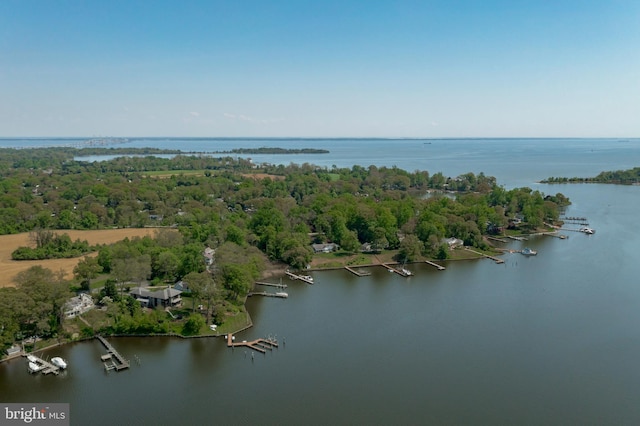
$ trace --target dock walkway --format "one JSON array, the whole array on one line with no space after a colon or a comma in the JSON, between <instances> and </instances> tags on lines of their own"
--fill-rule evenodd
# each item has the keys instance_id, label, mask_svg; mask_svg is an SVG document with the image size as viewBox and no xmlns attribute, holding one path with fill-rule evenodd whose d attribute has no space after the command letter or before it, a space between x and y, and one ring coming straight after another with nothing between
<instances>
[{"instance_id":1,"label":"dock walkway","mask_svg":"<svg viewBox=\"0 0 640 426\"><path fill-rule=\"evenodd\" d=\"M353 269L348 266L343 267L348 271L359 277L368 276L372 275L371 274L371 272L367 271L358 271Z\"/></svg>"},{"instance_id":2,"label":"dock walkway","mask_svg":"<svg viewBox=\"0 0 640 426\"><path fill-rule=\"evenodd\" d=\"M110 370L114 369L117 371L119 371L130 367L130 362L123 357L106 339L101 336L97 336L97 339L106 347L107 351L106 355L101 356L101 360L105 363L105 369ZM111 364L106 363L110 360Z\"/></svg>"},{"instance_id":3,"label":"dock walkway","mask_svg":"<svg viewBox=\"0 0 640 426\"><path fill-rule=\"evenodd\" d=\"M288 293L284 292L271 293L267 292L250 292L246 295L249 296L258 296L273 297L284 298L288 298Z\"/></svg>"},{"instance_id":4,"label":"dock walkway","mask_svg":"<svg viewBox=\"0 0 640 426\"><path fill-rule=\"evenodd\" d=\"M248 347L258 352L262 353L266 353L267 350L271 350L278 347L277 340L273 339L266 339L262 338L250 341L234 342L234 337L231 333L227 335L227 346L230 347L242 347L240 346Z\"/></svg>"},{"instance_id":5,"label":"dock walkway","mask_svg":"<svg viewBox=\"0 0 640 426\"><path fill-rule=\"evenodd\" d=\"M390 271L398 274L404 277L409 277L413 274L412 273L403 268L401 269L396 269L392 267L385 263L381 263L381 265Z\"/></svg>"},{"instance_id":6,"label":"dock walkway","mask_svg":"<svg viewBox=\"0 0 640 426\"><path fill-rule=\"evenodd\" d=\"M287 284L277 283L259 282L255 282L256 285L267 286L275 287L280 288L287 288Z\"/></svg>"},{"instance_id":7,"label":"dock walkway","mask_svg":"<svg viewBox=\"0 0 640 426\"><path fill-rule=\"evenodd\" d=\"M479 252L471 249L467 247L465 247L465 250L467 250L471 252L492 260L497 263L500 264L504 263L504 260L497 257L496 257Z\"/></svg>"},{"instance_id":8,"label":"dock walkway","mask_svg":"<svg viewBox=\"0 0 640 426\"><path fill-rule=\"evenodd\" d=\"M308 284L314 284L313 280L311 277L303 275L298 275L285 270L285 274L288 276L292 279L296 280L300 280L307 283Z\"/></svg>"},{"instance_id":9,"label":"dock walkway","mask_svg":"<svg viewBox=\"0 0 640 426\"><path fill-rule=\"evenodd\" d=\"M437 268L439 270L444 270L447 269L443 266L431 261L427 260L425 260L425 264L426 263Z\"/></svg>"}]
</instances>

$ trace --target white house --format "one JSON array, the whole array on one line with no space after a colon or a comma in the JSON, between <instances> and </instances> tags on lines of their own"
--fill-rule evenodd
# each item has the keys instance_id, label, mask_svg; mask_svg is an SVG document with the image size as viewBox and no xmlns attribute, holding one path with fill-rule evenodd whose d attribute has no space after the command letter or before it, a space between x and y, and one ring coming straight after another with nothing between
<instances>
[{"instance_id":1,"label":"white house","mask_svg":"<svg viewBox=\"0 0 640 426\"><path fill-rule=\"evenodd\" d=\"M444 240L448 245L450 249L454 249L454 248L463 246L464 245L464 241L460 239L453 237L452 237Z\"/></svg>"},{"instance_id":2,"label":"white house","mask_svg":"<svg viewBox=\"0 0 640 426\"><path fill-rule=\"evenodd\" d=\"M73 318L78 315L80 315L94 308L95 305L91 296L85 293L81 293L81 294L77 296L72 298L66 302L65 307L64 315L68 318Z\"/></svg>"}]
</instances>

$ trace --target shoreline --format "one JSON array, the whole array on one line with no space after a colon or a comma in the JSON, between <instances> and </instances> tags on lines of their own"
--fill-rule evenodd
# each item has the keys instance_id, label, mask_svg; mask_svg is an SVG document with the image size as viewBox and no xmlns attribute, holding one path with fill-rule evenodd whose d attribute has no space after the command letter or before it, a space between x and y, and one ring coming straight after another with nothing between
<instances>
[{"instance_id":1,"label":"shoreline","mask_svg":"<svg viewBox=\"0 0 640 426\"><path fill-rule=\"evenodd\" d=\"M137 334L120 334L106 335L102 337L136 337L140 338L163 337L175 337L183 339L208 338L215 338L224 336L227 334L236 334L252 328L254 324L248 311L247 313L249 324L228 333L208 334L200 334L192 336L184 336L177 333ZM353 268L361 268L382 267L383 264L390 265L399 265L403 263L395 261L384 262L375 255L378 262L372 263L353 265L344 264L337 266L330 266L324 267L320 266L307 268L306 271L319 272L325 271L344 270L348 267ZM5 356L0 359L0 363L22 357L27 354L48 351L57 347L95 339L97 335L66 341L61 341L30 352L26 352L22 350L15 354ZM267 279L275 277L283 277L289 265L277 263L270 263L261 276L261 279ZM442 260L436 259L426 259L405 263L409 265L423 263L427 260L429 261L442 262L459 261L483 259L483 254L466 258L451 258ZM244 306L246 312L246 298L243 307Z\"/></svg>"}]
</instances>

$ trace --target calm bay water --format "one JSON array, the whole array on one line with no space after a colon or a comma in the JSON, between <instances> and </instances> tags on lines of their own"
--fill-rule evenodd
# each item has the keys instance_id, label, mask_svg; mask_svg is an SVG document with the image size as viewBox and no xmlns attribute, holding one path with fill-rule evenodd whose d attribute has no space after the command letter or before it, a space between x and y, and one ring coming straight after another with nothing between
<instances>
[{"instance_id":1,"label":"calm bay water","mask_svg":"<svg viewBox=\"0 0 640 426\"><path fill-rule=\"evenodd\" d=\"M640 261L636 214L640 209L640 186L538 185L534 181L553 175L590 176L604 170L629 168L640 164L639 140L535 141L476 141L451 142L448 149L417 141L368 141L371 149L362 149L363 140L348 142L307 142L311 148L330 145L326 167L374 164L440 171L450 176L470 171L493 175L507 187L528 185L547 193L564 192L573 202L567 215L586 216L597 231L593 237L570 231L567 241L544 236L507 246L513 248L532 247L540 253L535 257L507 254L503 266L487 260L446 263L446 272L421 264L409 265L416 275L408 279L375 268L371 277L359 278L342 271L314 272L315 286L287 281L289 299L252 298L247 305L256 326L238 335L241 340L276 335L285 344L267 355L228 349L222 339L117 338L111 341L130 360L137 354L142 363L120 373L104 373L99 358L104 349L95 340L63 347L46 354L67 357L71 368L61 377L28 376L23 358L0 364L0 400L7 402L70 402L72 424L320 424L528 424L631 425L640 423L640 370L636 367L640 354ZM315 155L305 159L286 156L288 161L320 163ZM284 146L281 142L254 141L257 146ZM291 147L301 147L296 141L288 141ZM249 146L241 140L235 147Z\"/></svg>"}]
</instances>

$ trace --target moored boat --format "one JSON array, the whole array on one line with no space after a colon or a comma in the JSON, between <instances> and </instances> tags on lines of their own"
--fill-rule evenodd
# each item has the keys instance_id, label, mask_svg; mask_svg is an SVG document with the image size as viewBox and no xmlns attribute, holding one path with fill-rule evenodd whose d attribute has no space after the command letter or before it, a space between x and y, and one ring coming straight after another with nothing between
<instances>
[{"instance_id":1,"label":"moored boat","mask_svg":"<svg viewBox=\"0 0 640 426\"><path fill-rule=\"evenodd\" d=\"M29 361L28 366L30 372L33 373L40 371L43 367L39 365L35 362Z\"/></svg>"},{"instance_id":2,"label":"moored boat","mask_svg":"<svg viewBox=\"0 0 640 426\"><path fill-rule=\"evenodd\" d=\"M595 230L591 228L585 226L580 228L579 231L584 233L590 235L595 233Z\"/></svg>"},{"instance_id":3,"label":"moored boat","mask_svg":"<svg viewBox=\"0 0 640 426\"><path fill-rule=\"evenodd\" d=\"M400 270L403 276L412 276L413 274L412 272L407 269L403 267Z\"/></svg>"},{"instance_id":4,"label":"moored boat","mask_svg":"<svg viewBox=\"0 0 640 426\"><path fill-rule=\"evenodd\" d=\"M522 254L526 256L533 256L537 255L537 251L530 248L525 248L521 251L521 255Z\"/></svg>"},{"instance_id":5,"label":"moored boat","mask_svg":"<svg viewBox=\"0 0 640 426\"><path fill-rule=\"evenodd\" d=\"M51 363L57 367L61 369L66 369L67 367L67 363L60 357L54 357L51 359Z\"/></svg>"}]
</instances>

